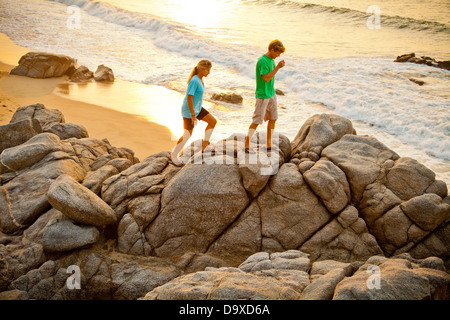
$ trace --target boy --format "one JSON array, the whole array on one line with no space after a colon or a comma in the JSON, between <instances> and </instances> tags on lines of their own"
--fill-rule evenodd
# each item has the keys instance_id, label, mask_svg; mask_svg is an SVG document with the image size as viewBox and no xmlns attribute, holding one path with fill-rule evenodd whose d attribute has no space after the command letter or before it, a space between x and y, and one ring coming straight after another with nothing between
<instances>
[{"instance_id":1,"label":"boy","mask_svg":"<svg viewBox=\"0 0 450 320\"><path fill-rule=\"evenodd\" d=\"M268 52L260 57L256 65L256 89L255 98L256 96L255 110L252 118L252 122L249 128L245 141L245 153L256 153L250 146L250 142L253 135L259 125L268 120L267 133L267 141L266 146L267 150L270 150L272 145L272 134L275 127L275 123L278 118L277 105L277 101L274 86L274 76L281 68L285 66L285 61L281 60L276 66L274 59L278 58L281 54L285 52L285 48L280 40L273 40L268 47Z\"/></svg>"}]
</instances>

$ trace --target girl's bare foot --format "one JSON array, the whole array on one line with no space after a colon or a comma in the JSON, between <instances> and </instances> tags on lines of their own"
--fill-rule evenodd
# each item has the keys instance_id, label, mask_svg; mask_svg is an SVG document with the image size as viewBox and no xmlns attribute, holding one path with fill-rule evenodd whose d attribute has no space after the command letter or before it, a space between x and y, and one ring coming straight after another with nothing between
<instances>
[{"instance_id":1,"label":"girl's bare foot","mask_svg":"<svg viewBox=\"0 0 450 320\"><path fill-rule=\"evenodd\" d=\"M210 152L214 151L214 147L212 146L210 146L210 142L208 141L203 141L202 144L202 152L206 151L204 150L208 151L212 151Z\"/></svg>"},{"instance_id":2,"label":"girl's bare foot","mask_svg":"<svg viewBox=\"0 0 450 320\"><path fill-rule=\"evenodd\" d=\"M169 162L177 167L179 167L183 166L183 162L180 159L176 158L172 158L172 156L169 156Z\"/></svg>"}]
</instances>

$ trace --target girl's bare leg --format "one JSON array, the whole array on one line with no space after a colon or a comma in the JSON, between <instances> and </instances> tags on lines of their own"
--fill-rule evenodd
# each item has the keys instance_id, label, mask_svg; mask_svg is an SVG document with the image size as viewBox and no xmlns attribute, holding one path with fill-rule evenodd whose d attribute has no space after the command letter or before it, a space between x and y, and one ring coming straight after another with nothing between
<instances>
[{"instance_id":1,"label":"girl's bare leg","mask_svg":"<svg viewBox=\"0 0 450 320\"><path fill-rule=\"evenodd\" d=\"M210 140L212 134L215 127L217 123L217 121L214 116L210 115L212 114L207 114L202 120L206 122L207 122L207 126L205 130L204 141L203 139L202 147L202 151L204 151L206 147L210 144L209 140Z\"/></svg>"},{"instance_id":2,"label":"girl's bare leg","mask_svg":"<svg viewBox=\"0 0 450 320\"><path fill-rule=\"evenodd\" d=\"M194 130L187 130L185 129L182 138L181 136L177 143L177 144L172 151L171 156L172 161L175 162L180 162L179 157L178 159L179 154L186 144L189 139L192 135L192 131Z\"/></svg>"}]
</instances>

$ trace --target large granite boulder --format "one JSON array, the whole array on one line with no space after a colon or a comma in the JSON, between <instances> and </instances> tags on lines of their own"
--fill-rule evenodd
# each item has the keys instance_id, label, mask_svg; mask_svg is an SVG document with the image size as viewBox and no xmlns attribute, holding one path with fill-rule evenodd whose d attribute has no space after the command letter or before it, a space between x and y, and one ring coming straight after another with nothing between
<instances>
[{"instance_id":1,"label":"large granite boulder","mask_svg":"<svg viewBox=\"0 0 450 320\"><path fill-rule=\"evenodd\" d=\"M30 105L17 108L10 121L10 123L15 123L20 121L25 120L37 119L44 131L50 126L56 123L64 123L65 121L64 115L57 109L48 109L42 104L37 103L37 104Z\"/></svg>"},{"instance_id":2,"label":"large granite boulder","mask_svg":"<svg viewBox=\"0 0 450 320\"><path fill-rule=\"evenodd\" d=\"M295 157L297 155L302 158L320 156L320 151L327 146L343 137L346 134L357 134L350 120L334 114L321 114L319 115L315 115L309 118L302 126L292 142L292 156ZM311 151L311 155L307 153Z\"/></svg>"},{"instance_id":3,"label":"large granite boulder","mask_svg":"<svg viewBox=\"0 0 450 320\"><path fill-rule=\"evenodd\" d=\"M27 119L25 120L19 121L6 125L0 126L0 135L3 139L0 139L0 154L5 149L24 143L37 134L42 133L42 129L40 123L37 119Z\"/></svg>"},{"instance_id":4,"label":"large granite boulder","mask_svg":"<svg viewBox=\"0 0 450 320\"><path fill-rule=\"evenodd\" d=\"M33 125L36 126L35 122L38 121L42 129L34 129L40 132L48 132L56 134L62 140L68 139L73 137L79 139L88 137L87 130L82 125L67 123L65 123L65 119L62 113L56 109L47 109L43 104L36 104L32 105L19 107L14 114L10 122L12 124L24 121L33 121ZM18 125L10 127L14 130L19 133L18 137L22 134L21 131L25 133L29 131L25 128L19 127L15 128ZM17 136L12 141L12 142L18 140ZM21 139L22 143L27 140ZM31 138L28 133L27 137ZM20 144L18 142L14 145ZM14 146L11 143L10 146Z\"/></svg>"},{"instance_id":5,"label":"large granite boulder","mask_svg":"<svg viewBox=\"0 0 450 320\"><path fill-rule=\"evenodd\" d=\"M65 75L68 70L76 65L76 60L70 57L64 55L60 55L41 52L29 52L20 58L19 65L11 70L10 74L30 77L35 78L42 78L59 77Z\"/></svg>"},{"instance_id":6,"label":"large granite boulder","mask_svg":"<svg viewBox=\"0 0 450 320\"><path fill-rule=\"evenodd\" d=\"M117 218L114 211L100 198L90 190L78 183L78 182L68 175L60 175L50 186L47 194L49 203L55 208L72 220L79 223L101 227L117 222Z\"/></svg>"},{"instance_id":7,"label":"large granite boulder","mask_svg":"<svg viewBox=\"0 0 450 320\"><path fill-rule=\"evenodd\" d=\"M161 194L161 207L160 212L148 229L145 234L156 255L161 256L168 256L180 254L190 250L204 252L209 246L238 216L245 208L249 202L246 192L242 185L238 167L234 165L188 165L172 179ZM185 189L189 185L189 192Z\"/></svg>"}]
</instances>

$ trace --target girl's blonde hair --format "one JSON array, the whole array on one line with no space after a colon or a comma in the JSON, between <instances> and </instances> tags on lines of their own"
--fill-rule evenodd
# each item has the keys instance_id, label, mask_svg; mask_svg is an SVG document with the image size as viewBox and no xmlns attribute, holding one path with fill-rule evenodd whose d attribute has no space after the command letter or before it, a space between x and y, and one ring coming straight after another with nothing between
<instances>
[{"instance_id":1,"label":"girl's blonde hair","mask_svg":"<svg viewBox=\"0 0 450 320\"><path fill-rule=\"evenodd\" d=\"M194 67L188 79L187 83L189 83L191 79L194 75L197 75L200 70L206 69L210 69L212 66L212 62L206 59L203 59L198 62L197 66Z\"/></svg>"}]
</instances>

